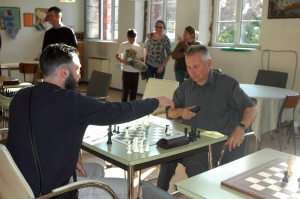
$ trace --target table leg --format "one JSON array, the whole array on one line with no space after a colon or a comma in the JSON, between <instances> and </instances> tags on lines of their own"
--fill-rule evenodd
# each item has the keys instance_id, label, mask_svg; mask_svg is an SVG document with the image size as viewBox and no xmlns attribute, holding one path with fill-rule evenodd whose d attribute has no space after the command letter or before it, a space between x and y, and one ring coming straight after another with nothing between
<instances>
[{"instance_id":1,"label":"table leg","mask_svg":"<svg viewBox=\"0 0 300 199\"><path fill-rule=\"evenodd\" d=\"M209 148L208 155L208 168L210 171L213 167L212 166L212 145L208 145L208 150Z\"/></svg>"},{"instance_id":2,"label":"table leg","mask_svg":"<svg viewBox=\"0 0 300 199\"><path fill-rule=\"evenodd\" d=\"M128 199L133 199L134 195L133 196L134 192L134 183L133 185L134 177L134 170L133 166L130 166L129 164L128 169Z\"/></svg>"},{"instance_id":3,"label":"table leg","mask_svg":"<svg viewBox=\"0 0 300 199\"><path fill-rule=\"evenodd\" d=\"M140 194L141 182L141 170L138 170L137 173L138 184L137 187L137 197L135 198L139 198Z\"/></svg>"}]
</instances>

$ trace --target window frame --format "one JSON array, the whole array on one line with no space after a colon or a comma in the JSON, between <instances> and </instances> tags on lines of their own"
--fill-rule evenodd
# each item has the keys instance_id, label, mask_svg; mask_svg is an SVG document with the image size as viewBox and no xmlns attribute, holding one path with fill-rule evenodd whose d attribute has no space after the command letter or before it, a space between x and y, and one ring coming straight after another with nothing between
<instances>
[{"instance_id":1,"label":"window frame","mask_svg":"<svg viewBox=\"0 0 300 199\"><path fill-rule=\"evenodd\" d=\"M242 18L243 0L237 0L236 11L236 18L234 24L235 22L236 26L234 37L234 42L232 43L223 43L217 42L218 34L219 13L219 8L220 2L223 0L214 0L214 12L212 40L212 46L221 47L236 47L253 48L257 48L259 47L259 43L257 44L252 44L240 43L241 27L242 22L243 22ZM260 21L261 24L262 19L260 20L244 20L244 22L247 21Z\"/></svg>"},{"instance_id":2,"label":"window frame","mask_svg":"<svg viewBox=\"0 0 300 199\"><path fill-rule=\"evenodd\" d=\"M87 26L87 24L92 22L87 22L87 7L91 7L92 6L87 6L87 1L89 0L84 0L84 39L92 40L109 41L117 41L118 39L118 34L116 34L117 38L115 38L115 33L114 35L115 28L115 26L114 22L117 21L117 25L119 26L118 22L119 20L120 19L115 20L115 7L116 7L120 8L119 7L120 0L111 0L111 30L110 35L111 33L111 39L104 39L104 31L106 31L104 28L104 0L99 0L99 31L99 37L96 38L90 37L87 36L87 30L86 32ZM118 2L117 7L115 2L115 1L119 1Z\"/></svg>"},{"instance_id":3,"label":"window frame","mask_svg":"<svg viewBox=\"0 0 300 199\"><path fill-rule=\"evenodd\" d=\"M145 34L151 33L154 31L150 29L151 27L151 10L152 6L151 0L148 0L147 3L148 3L147 16L147 33ZM165 33L167 36L167 6L170 2L167 1L169 0L162 0L163 8L163 12L161 20L163 20L164 21L166 26ZM174 29L174 38L171 38L169 37L170 42L173 43L176 41L176 29ZM174 21L168 21L170 22L174 22L176 28L176 17ZM177 7L177 0L174 0L176 4Z\"/></svg>"}]
</instances>

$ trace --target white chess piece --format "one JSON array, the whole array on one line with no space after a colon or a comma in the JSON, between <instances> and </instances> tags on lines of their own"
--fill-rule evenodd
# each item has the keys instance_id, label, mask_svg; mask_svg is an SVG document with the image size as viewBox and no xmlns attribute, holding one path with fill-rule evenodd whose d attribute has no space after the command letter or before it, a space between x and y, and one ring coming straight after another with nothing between
<instances>
[{"instance_id":1,"label":"white chess piece","mask_svg":"<svg viewBox=\"0 0 300 199\"><path fill-rule=\"evenodd\" d=\"M137 130L138 126L138 121L136 119L135 123L135 127Z\"/></svg>"},{"instance_id":2,"label":"white chess piece","mask_svg":"<svg viewBox=\"0 0 300 199\"><path fill-rule=\"evenodd\" d=\"M145 130L144 120L142 120L142 123L141 130Z\"/></svg>"},{"instance_id":3,"label":"white chess piece","mask_svg":"<svg viewBox=\"0 0 300 199\"><path fill-rule=\"evenodd\" d=\"M146 152L149 152L150 150L149 142L147 141L145 149Z\"/></svg>"},{"instance_id":4,"label":"white chess piece","mask_svg":"<svg viewBox=\"0 0 300 199\"><path fill-rule=\"evenodd\" d=\"M139 152L138 144L138 140L136 139L135 138L134 145L133 152Z\"/></svg>"},{"instance_id":5,"label":"white chess piece","mask_svg":"<svg viewBox=\"0 0 300 199\"><path fill-rule=\"evenodd\" d=\"M129 131L127 128L125 131L126 132L124 136L126 138L130 138Z\"/></svg>"},{"instance_id":6,"label":"white chess piece","mask_svg":"<svg viewBox=\"0 0 300 199\"><path fill-rule=\"evenodd\" d=\"M139 153L144 153L144 151L143 140L141 140L140 143Z\"/></svg>"},{"instance_id":7,"label":"white chess piece","mask_svg":"<svg viewBox=\"0 0 300 199\"><path fill-rule=\"evenodd\" d=\"M290 155L288 159L287 158L288 162L287 161L288 168L287 166L288 177L292 176L293 174L292 169L291 171L292 163L292 158Z\"/></svg>"},{"instance_id":8,"label":"white chess piece","mask_svg":"<svg viewBox=\"0 0 300 199\"><path fill-rule=\"evenodd\" d=\"M131 145L129 140L128 143L128 148L127 146L128 151L127 149L127 154L131 154L132 153L131 150Z\"/></svg>"},{"instance_id":9,"label":"white chess piece","mask_svg":"<svg viewBox=\"0 0 300 199\"><path fill-rule=\"evenodd\" d=\"M149 120L149 114L148 116L147 114L146 119L145 125L148 126L150 125Z\"/></svg>"},{"instance_id":10,"label":"white chess piece","mask_svg":"<svg viewBox=\"0 0 300 199\"><path fill-rule=\"evenodd\" d=\"M146 135L145 137L146 132L143 132L143 138L142 139L143 141L146 140Z\"/></svg>"},{"instance_id":11,"label":"white chess piece","mask_svg":"<svg viewBox=\"0 0 300 199\"><path fill-rule=\"evenodd\" d=\"M166 135L170 135L171 134L170 130L170 126L167 126L167 128Z\"/></svg>"}]
</instances>

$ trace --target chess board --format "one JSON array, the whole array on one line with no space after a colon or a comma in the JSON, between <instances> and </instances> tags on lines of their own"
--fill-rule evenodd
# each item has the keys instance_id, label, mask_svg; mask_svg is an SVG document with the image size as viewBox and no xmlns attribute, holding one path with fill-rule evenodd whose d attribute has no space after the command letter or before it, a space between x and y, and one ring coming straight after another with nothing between
<instances>
[{"instance_id":1,"label":"chess board","mask_svg":"<svg viewBox=\"0 0 300 199\"><path fill-rule=\"evenodd\" d=\"M119 134L114 134L112 137L113 140L119 142L123 144L128 145L128 140L132 144L132 140L137 136L140 141L143 137L145 131L145 136L146 140L144 140L144 143L148 141L150 146L152 145L156 145L156 142L162 138L172 139L173 138L185 136L185 134L181 132L174 130L170 129L170 131L171 135L167 136L165 132L166 127L160 126L154 124L150 124L150 126L144 126L144 130L142 130L142 126L138 124L138 128L135 130L131 130L133 129L129 128L129 132L130 138L125 138L126 129L131 126L122 125L118 127L120 132Z\"/></svg>"},{"instance_id":2,"label":"chess board","mask_svg":"<svg viewBox=\"0 0 300 199\"><path fill-rule=\"evenodd\" d=\"M299 172L300 165L292 165L292 169L293 175L287 179L289 179L289 183L283 183L282 180L284 176L284 172L287 168L287 160L277 158L257 167L238 175L221 182L221 185L255 198L262 199L295 199L300 198L300 186L298 182L298 178L300 177L300 170Z\"/></svg>"}]
</instances>

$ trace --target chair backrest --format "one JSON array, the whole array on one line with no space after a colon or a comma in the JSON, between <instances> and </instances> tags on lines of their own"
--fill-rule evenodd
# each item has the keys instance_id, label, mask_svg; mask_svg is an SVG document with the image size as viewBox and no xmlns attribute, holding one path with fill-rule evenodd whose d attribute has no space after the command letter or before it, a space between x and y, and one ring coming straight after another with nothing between
<instances>
[{"instance_id":1,"label":"chair backrest","mask_svg":"<svg viewBox=\"0 0 300 199\"><path fill-rule=\"evenodd\" d=\"M86 95L92 97L107 97L108 91L111 83L112 75L112 74L102 72L94 70L92 72L91 78L89 82L89 84L87 88L87 92ZM104 101L106 100L101 100Z\"/></svg>"},{"instance_id":2,"label":"chair backrest","mask_svg":"<svg viewBox=\"0 0 300 199\"><path fill-rule=\"evenodd\" d=\"M158 97L163 96L167 97L171 99L173 98L173 95L176 89L178 88L179 84L177 81L165 80L163 79L149 78L144 91L143 99L150 98L154 98ZM157 108L152 114L154 115L164 112L165 108Z\"/></svg>"},{"instance_id":3,"label":"chair backrest","mask_svg":"<svg viewBox=\"0 0 300 199\"><path fill-rule=\"evenodd\" d=\"M212 69L213 71L217 73L221 73L221 69Z\"/></svg>"},{"instance_id":4,"label":"chair backrest","mask_svg":"<svg viewBox=\"0 0 300 199\"><path fill-rule=\"evenodd\" d=\"M256 78L255 83L256 85L260 85L271 86L281 88L286 88L287 81L288 77L288 73L275 71L265 70L259 70Z\"/></svg>"},{"instance_id":5,"label":"chair backrest","mask_svg":"<svg viewBox=\"0 0 300 199\"><path fill-rule=\"evenodd\" d=\"M287 95L284 102L281 107L278 118L278 123L280 123L282 114L284 109L287 108L292 108L294 109L293 112L294 115L294 111L299 102L300 98L300 95L294 96L289 96Z\"/></svg>"},{"instance_id":6,"label":"chair backrest","mask_svg":"<svg viewBox=\"0 0 300 199\"><path fill-rule=\"evenodd\" d=\"M14 161L6 147L4 145L0 144L0 160L1 164L0 169L0 192L3 199L8 199L12 198L25 199L29 196L33 198L34 198L34 195L30 187L20 171Z\"/></svg>"},{"instance_id":7,"label":"chair backrest","mask_svg":"<svg viewBox=\"0 0 300 199\"><path fill-rule=\"evenodd\" d=\"M143 199L175 199L177 198L169 194L165 191L155 186L149 182L145 181L142 181L142 189Z\"/></svg>"},{"instance_id":8,"label":"chair backrest","mask_svg":"<svg viewBox=\"0 0 300 199\"><path fill-rule=\"evenodd\" d=\"M34 80L37 73L40 73L39 68L39 64L31 63L19 63L19 72L24 74L24 82L26 82L25 75L26 74L34 74L32 83L34 83Z\"/></svg>"}]
</instances>

